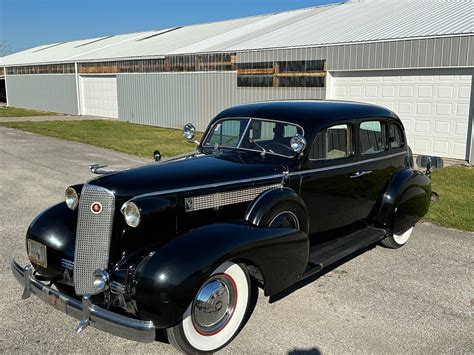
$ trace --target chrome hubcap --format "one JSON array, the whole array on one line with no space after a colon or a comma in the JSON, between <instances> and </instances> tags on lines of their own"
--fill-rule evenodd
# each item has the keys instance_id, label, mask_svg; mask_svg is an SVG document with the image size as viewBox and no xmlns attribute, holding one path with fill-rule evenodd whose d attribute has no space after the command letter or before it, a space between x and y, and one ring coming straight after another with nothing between
<instances>
[{"instance_id":1,"label":"chrome hubcap","mask_svg":"<svg viewBox=\"0 0 474 355\"><path fill-rule=\"evenodd\" d=\"M224 275L216 275L209 280L199 291L193 303L193 309L192 316L193 324L197 331L206 335L211 335L216 333L223 329L232 316L235 307L236 293L234 286L229 278Z\"/></svg>"},{"instance_id":2,"label":"chrome hubcap","mask_svg":"<svg viewBox=\"0 0 474 355\"><path fill-rule=\"evenodd\" d=\"M269 227L282 228L290 228L299 230L300 229L299 222L297 218L292 212L287 211L279 214L270 222Z\"/></svg>"}]
</instances>

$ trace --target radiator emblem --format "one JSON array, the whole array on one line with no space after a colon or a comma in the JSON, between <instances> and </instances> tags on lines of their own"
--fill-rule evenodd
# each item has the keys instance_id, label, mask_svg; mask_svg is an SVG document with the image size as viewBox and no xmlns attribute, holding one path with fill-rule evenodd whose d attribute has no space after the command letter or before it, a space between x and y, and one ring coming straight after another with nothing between
<instances>
[{"instance_id":1,"label":"radiator emblem","mask_svg":"<svg viewBox=\"0 0 474 355\"><path fill-rule=\"evenodd\" d=\"M102 211L102 204L98 202L93 202L90 207L92 213L95 214L100 214Z\"/></svg>"}]
</instances>

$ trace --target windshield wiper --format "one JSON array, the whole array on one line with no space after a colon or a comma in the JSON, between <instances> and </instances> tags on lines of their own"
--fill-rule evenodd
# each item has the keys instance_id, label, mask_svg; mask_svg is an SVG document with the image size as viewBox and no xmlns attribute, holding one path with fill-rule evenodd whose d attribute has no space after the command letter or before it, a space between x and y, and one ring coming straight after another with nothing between
<instances>
[{"instance_id":1,"label":"windshield wiper","mask_svg":"<svg viewBox=\"0 0 474 355\"><path fill-rule=\"evenodd\" d=\"M263 147L257 142L253 140L253 139L249 137L249 142L255 144L257 146L262 150L261 155L264 156L266 156L264 155L269 152L271 153L275 153L271 150L267 150Z\"/></svg>"}]
</instances>

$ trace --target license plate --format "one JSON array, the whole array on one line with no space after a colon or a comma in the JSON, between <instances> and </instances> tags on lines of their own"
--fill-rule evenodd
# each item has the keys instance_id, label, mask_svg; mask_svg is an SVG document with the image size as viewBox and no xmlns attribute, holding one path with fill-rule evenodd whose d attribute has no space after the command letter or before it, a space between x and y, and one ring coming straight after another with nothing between
<instances>
[{"instance_id":1,"label":"license plate","mask_svg":"<svg viewBox=\"0 0 474 355\"><path fill-rule=\"evenodd\" d=\"M45 268L47 267L47 250L46 246L42 244L32 240L28 240L27 243L28 255L30 260L35 263Z\"/></svg>"}]
</instances>

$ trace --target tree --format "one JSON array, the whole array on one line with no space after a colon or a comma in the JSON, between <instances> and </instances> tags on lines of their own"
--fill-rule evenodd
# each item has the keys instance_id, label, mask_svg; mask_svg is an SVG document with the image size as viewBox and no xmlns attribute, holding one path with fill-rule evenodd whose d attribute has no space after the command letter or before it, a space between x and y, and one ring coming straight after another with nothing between
<instances>
[{"instance_id":1,"label":"tree","mask_svg":"<svg viewBox=\"0 0 474 355\"><path fill-rule=\"evenodd\" d=\"M10 44L5 40L1 41L0 42L0 57L2 57L8 55L12 53L10 46Z\"/></svg>"}]
</instances>

